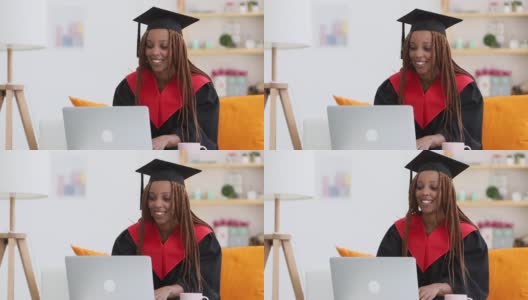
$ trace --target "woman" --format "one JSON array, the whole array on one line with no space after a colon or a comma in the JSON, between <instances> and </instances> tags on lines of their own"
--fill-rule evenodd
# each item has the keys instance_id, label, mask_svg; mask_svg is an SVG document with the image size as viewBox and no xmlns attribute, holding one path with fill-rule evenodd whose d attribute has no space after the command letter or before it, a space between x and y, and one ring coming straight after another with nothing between
<instances>
[{"instance_id":1,"label":"woman","mask_svg":"<svg viewBox=\"0 0 528 300\"><path fill-rule=\"evenodd\" d=\"M184 184L184 179L201 171L157 159L137 170L142 176L143 184L143 174L150 175L150 180L141 196L141 216L140 220L123 231L117 238L113 246L112 255L147 255L151 257L153 270L153 277L156 300L165 300L177 297L183 292L200 292L211 300L219 298L221 262L221 248L210 226L196 216L190 209L190 204Z\"/></svg>"},{"instance_id":2,"label":"woman","mask_svg":"<svg viewBox=\"0 0 528 300\"><path fill-rule=\"evenodd\" d=\"M414 111L417 148L425 150L441 148L442 142L463 142L474 150L482 149L482 133L483 101L482 96L472 76L454 62L451 56L450 49L445 33L445 29L463 20L416 9L399 20L404 28L405 23L412 24L411 31L404 40L404 29L402 33L402 51L403 65L401 70L382 83L376 93L374 105L396 105L400 104L411 105Z\"/></svg>"},{"instance_id":3,"label":"woman","mask_svg":"<svg viewBox=\"0 0 528 300\"><path fill-rule=\"evenodd\" d=\"M412 256L416 259L419 288L419 300L425 300L442 299L445 294L465 294L474 300L486 300L489 288L488 253L486 244L478 230L469 219L458 207L456 203L456 193L451 180L468 166L462 163L430 151L424 151L405 167L418 173L411 182L409 193L409 207L405 217L395 222L390 228L384 237L378 249L377 256Z\"/></svg>"},{"instance_id":4,"label":"woman","mask_svg":"<svg viewBox=\"0 0 528 300\"><path fill-rule=\"evenodd\" d=\"M138 50L139 64L136 71L126 76L116 89L113 102L113 106L136 105L148 106L150 118L153 149L158 150L176 148L179 142L199 142L208 149L217 149L219 102L217 94L209 77L189 61L186 47L181 30L199 19L197 19L154 7L135 19L138 23ZM141 23L149 25L140 41L139 36L140 32L139 27Z\"/></svg>"}]
</instances>

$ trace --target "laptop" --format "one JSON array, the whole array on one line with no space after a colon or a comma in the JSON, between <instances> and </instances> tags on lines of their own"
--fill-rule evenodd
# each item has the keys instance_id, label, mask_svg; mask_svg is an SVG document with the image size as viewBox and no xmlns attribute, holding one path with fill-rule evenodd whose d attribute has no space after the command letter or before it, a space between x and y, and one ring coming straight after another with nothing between
<instances>
[{"instance_id":1,"label":"laptop","mask_svg":"<svg viewBox=\"0 0 528 300\"><path fill-rule=\"evenodd\" d=\"M414 124L414 119L412 106L402 105L382 105L378 106L328 106L327 110L330 134L332 150L416 150L416 140Z\"/></svg>"},{"instance_id":2,"label":"laptop","mask_svg":"<svg viewBox=\"0 0 528 300\"><path fill-rule=\"evenodd\" d=\"M417 273L417 269L415 259L411 257L378 257L374 258L368 257L331 257L330 263L334 300L384 300L388 299L397 300L419 300Z\"/></svg>"},{"instance_id":3,"label":"laptop","mask_svg":"<svg viewBox=\"0 0 528 300\"><path fill-rule=\"evenodd\" d=\"M63 114L66 139L68 150L152 150L152 141L150 127L150 120L147 106L121 106L119 107L67 107L63 108Z\"/></svg>"},{"instance_id":4,"label":"laptop","mask_svg":"<svg viewBox=\"0 0 528 300\"><path fill-rule=\"evenodd\" d=\"M151 263L150 257L145 256L65 256L69 296L69 300L128 300L133 299L154 300L154 290Z\"/></svg>"}]
</instances>

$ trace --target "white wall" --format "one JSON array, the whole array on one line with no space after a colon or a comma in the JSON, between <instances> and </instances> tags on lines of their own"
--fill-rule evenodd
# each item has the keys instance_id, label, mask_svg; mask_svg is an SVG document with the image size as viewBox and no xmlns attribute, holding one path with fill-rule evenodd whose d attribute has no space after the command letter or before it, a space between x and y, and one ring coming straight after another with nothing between
<instances>
[{"instance_id":1,"label":"white wall","mask_svg":"<svg viewBox=\"0 0 528 300\"><path fill-rule=\"evenodd\" d=\"M27 233L30 254L39 287L42 288L41 276L43 271L64 268L64 257L73 255L70 244L109 253L118 234L135 222L140 217L139 204L139 192L140 176L134 170L156 157L178 162L178 152L174 151L56 151L51 153L52 173L58 171L60 162L74 164L71 159L79 161L86 171L86 196L81 198L59 198L54 190L55 186L50 183L50 195L47 199L16 202L16 231ZM263 207L212 207L192 209L199 216L209 223L218 218L233 218L251 221L251 234L263 233ZM29 294L17 251L16 257L15 282L16 299L29 299ZM216 169L211 175L209 170L205 170L192 181L194 186L202 185L206 189L212 186L210 181L223 182L225 174L219 173ZM245 184L252 186L261 194L263 179L262 169L256 169L258 174L249 174L244 176ZM7 253L0 268L0 299L5 299L7 287ZM0 232L8 232L8 201L0 201ZM217 152L209 158L221 161L226 152Z\"/></svg>"},{"instance_id":2,"label":"white wall","mask_svg":"<svg viewBox=\"0 0 528 300\"><path fill-rule=\"evenodd\" d=\"M415 151L315 151L316 174L328 174L328 170L347 171L350 175L351 186L349 198L336 199L319 196L312 200L300 201L282 201L281 206L281 232L292 234L294 251L304 291L307 289L305 278L306 272L323 269L329 270L329 258L338 256L335 245L366 253L375 254L383 236L394 221L404 216L408 205L409 171L403 167L419 152ZM464 210L474 222L486 219L496 219L515 223L515 236L526 235L528 231L528 223L526 219L528 208L472 208ZM464 188L469 192L472 186L477 185L485 189L487 182L480 177L475 176L475 172L489 174L489 171L468 170L455 179L455 186L457 190ZM512 151L496 151L467 151L458 159L468 163L487 163L492 155L498 153L503 155ZM284 260L281 251L280 286L280 299L295 299ZM510 175L512 189L520 190L527 193L527 186L519 183L527 180L528 172L524 169ZM265 299L271 299L271 275L273 254L270 254L265 272ZM265 232L273 232L273 203L265 203ZM307 182L307 186L315 184L318 191L321 183L319 176L313 183ZM265 173L272 172L280 177L280 171L265 167Z\"/></svg>"}]
</instances>

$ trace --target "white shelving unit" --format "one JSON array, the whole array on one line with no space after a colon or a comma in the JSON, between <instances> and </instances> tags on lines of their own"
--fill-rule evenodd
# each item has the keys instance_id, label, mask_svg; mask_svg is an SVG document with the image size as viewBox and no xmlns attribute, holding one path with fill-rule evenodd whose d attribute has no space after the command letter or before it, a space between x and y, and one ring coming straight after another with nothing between
<instances>
[{"instance_id":1,"label":"white shelving unit","mask_svg":"<svg viewBox=\"0 0 528 300\"><path fill-rule=\"evenodd\" d=\"M520 41L528 40L528 13L526 9L522 12L487 12L488 8L488 1L481 0L477 1L466 2L458 0L442 0L442 13L465 20L448 30L448 39L453 48L455 39L461 38L465 41L471 40L475 43L476 48L451 49L455 61L465 69L470 72L475 76L475 70L484 68L495 68L512 71L512 84L515 85L528 81L528 48L509 48L509 43L510 39L516 39ZM503 22L505 29L505 39L504 46L500 48L488 48L484 46L482 42L484 35L488 33L488 22ZM502 0L498 3L502 5ZM502 6L498 8L503 10ZM464 10L472 10L467 12Z\"/></svg>"},{"instance_id":2,"label":"white shelving unit","mask_svg":"<svg viewBox=\"0 0 528 300\"><path fill-rule=\"evenodd\" d=\"M186 186L191 198L191 207L196 214L211 225L216 220L225 219L235 219L241 221L246 221L250 223L250 236L263 233L264 228L264 201L262 197L264 186L264 163L236 163L232 162L226 163L229 153L234 152L240 157L243 153L248 153L253 151L203 151L203 153L189 155L182 152L178 153L180 163L190 167L203 170L198 176L194 176L186 180ZM221 194L222 186L234 176L242 179L241 186L242 192L239 198L233 199L224 198ZM257 195L256 199L248 199L247 191L255 191ZM186 159L206 161L197 163L186 162ZM199 199L193 199L198 192L202 197ZM264 153L260 150L261 158Z\"/></svg>"},{"instance_id":3,"label":"white shelving unit","mask_svg":"<svg viewBox=\"0 0 528 300\"><path fill-rule=\"evenodd\" d=\"M513 223L514 237L517 238L528 234L528 200L524 198L528 197L528 187L525 182L528 182L528 165L497 165L481 164L472 166L454 179L457 193L465 192L467 200L462 201L458 201L458 205L470 218L473 222L477 223L481 221L499 221ZM500 178L505 179L507 191L503 200L491 200L486 197L486 190L489 185L493 184L494 179ZM521 199L512 200L512 192L517 192L521 193ZM473 192L478 194L478 200L471 201ZM514 154L505 150L503 154ZM527 155L526 151L521 151Z\"/></svg>"},{"instance_id":4,"label":"white shelving unit","mask_svg":"<svg viewBox=\"0 0 528 300\"><path fill-rule=\"evenodd\" d=\"M264 82L264 52L262 48L258 48L259 41L262 41L264 37L264 23L263 0L258 0L260 10L257 12L224 12L223 1L211 0L176 0L178 11L188 14L200 19L200 21L185 29L185 39L188 44L192 44L196 41L203 45L205 41L211 44L213 48L188 49L191 61L208 74L212 76L212 70L219 69L232 69L248 71L248 84L253 85ZM239 24L241 43L237 48L224 48L219 43L220 36L224 33L224 29L228 23L234 23ZM250 39L255 41L255 48L245 48L245 41Z\"/></svg>"}]
</instances>

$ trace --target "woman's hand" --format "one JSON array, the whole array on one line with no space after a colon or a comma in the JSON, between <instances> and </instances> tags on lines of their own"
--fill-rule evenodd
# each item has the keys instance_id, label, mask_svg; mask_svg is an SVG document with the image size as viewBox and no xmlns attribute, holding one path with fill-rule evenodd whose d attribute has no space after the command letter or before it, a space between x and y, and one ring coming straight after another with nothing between
<instances>
[{"instance_id":1,"label":"woman's hand","mask_svg":"<svg viewBox=\"0 0 528 300\"><path fill-rule=\"evenodd\" d=\"M432 148L442 147L441 146L444 141L445 143L445 138L443 135L439 134L434 134L436 135L431 135L425 136L416 140L416 146L418 150L428 150Z\"/></svg>"},{"instance_id":2,"label":"woman's hand","mask_svg":"<svg viewBox=\"0 0 528 300\"><path fill-rule=\"evenodd\" d=\"M171 288L170 286L166 286L155 290L154 292L155 294L155 300L167 300L171 295Z\"/></svg>"},{"instance_id":3,"label":"woman's hand","mask_svg":"<svg viewBox=\"0 0 528 300\"><path fill-rule=\"evenodd\" d=\"M420 287L419 290L419 300L432 300L436 297L438 296L442 296L446 294L452 293L452 289L451 288L448 284L444 283L434 283L429 285Z\"/></svg>"},{"instance_id":4,"label":"woman's hand","mask_svg":"<svg viewBox=\"0 0 528 300\"><path fill-rule=\"evenodd\" d=\"M165 286L155 290L155 300L166 300L169 298L176 297L180 295L180 294L184 292L183 287L177 284L173 284L175 285Z\"/></svg>"},{"instance_id":5,"label":"woman's hand","mask_svg":"<svg viewBox=\"0 0 528 300\"><path fill-rule=\"evenodd\" d=\"M152 142L153 150L163 150L167 148L171 148L176 147L176 145L180 142L180 138L177 135L173 134L171 135L162 135L152 139Z\"/></svg>"}]
</instances>

